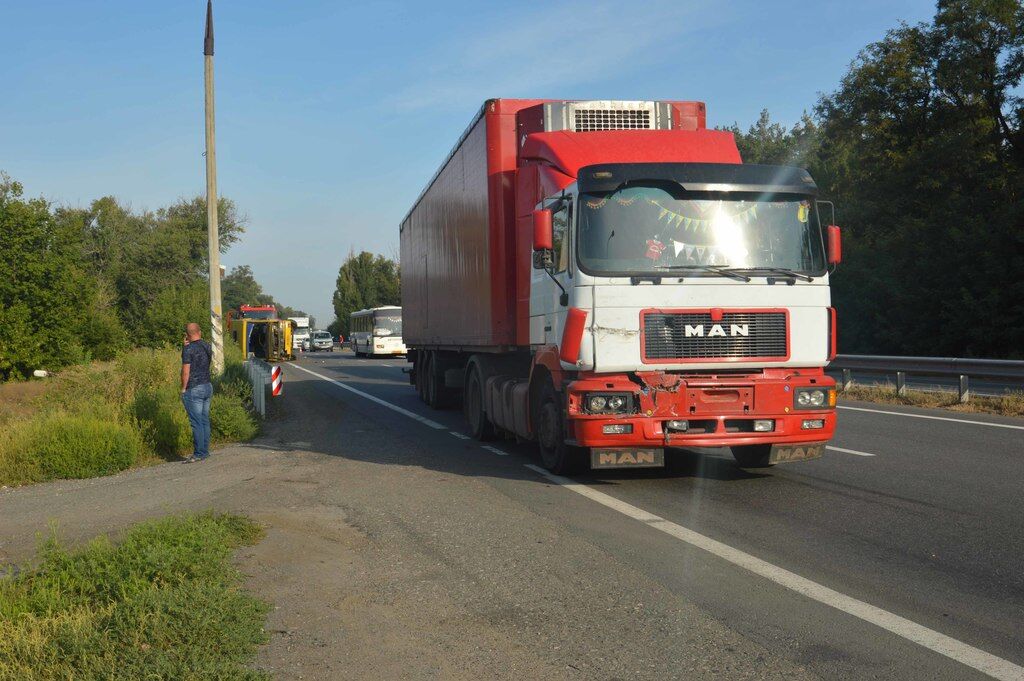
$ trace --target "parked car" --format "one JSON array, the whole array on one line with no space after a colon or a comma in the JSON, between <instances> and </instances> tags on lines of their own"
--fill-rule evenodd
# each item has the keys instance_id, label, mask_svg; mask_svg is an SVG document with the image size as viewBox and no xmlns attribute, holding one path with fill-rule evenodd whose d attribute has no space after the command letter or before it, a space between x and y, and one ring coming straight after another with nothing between
<instances>
[{"instance_id":1,"label":"parked car","mask_svg":"<svg viewBox=\"0 0 1024 681\"><path fill-rule=\"evenodd\" d=\"M331 352L334 352L334 341L332 336L329 332L323 331L315 331L311 334L310 341L310 351L313 352L324 350Z\"/></svg>"}]
</instances>

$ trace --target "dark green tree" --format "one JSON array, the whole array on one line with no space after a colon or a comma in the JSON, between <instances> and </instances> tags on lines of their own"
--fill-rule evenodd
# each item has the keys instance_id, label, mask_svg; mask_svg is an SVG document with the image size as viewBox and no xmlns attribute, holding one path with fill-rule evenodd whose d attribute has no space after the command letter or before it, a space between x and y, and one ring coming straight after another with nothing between
<instances>
[{"instance_id":1,"label":"dark green tree","mask_svg":"<svg viewBox=\"0 0 1024 681\"><path fill-rule=\"evenodd\" d=\"M742 158L745 163L780 165L793 165L807 168L815 157L818 147L818 129L813 119L806 113L801 117L801 121L788 130L780 123L772 122L768 110L763 109L757 122L745 132L736 124L722 129L733 132Z\"/></svg>"},{"instance_id":2,"label":"dark green tree","mask_svg":"<svg viewBox=\"0 0 1024 681\"><path fill-rule=\"evenodd\" d=\"M349 317L351 313L358 310L386 305L400 305L400 273L398 263L381 255L377 255L364 251L358 254L350 253L340 268L333 300L335 320L329 328L334 334L341 333L349 335Z\"/></svg>"},{"instance_id":3,"label":"dark green tree","mask_svg":"<svg viewBox=\"0 0 1024 681\"><path fill-rule=\"evenodd\" d=\"M22 199L23 186L0 173L0 271L4 272L0 280L0 380L27 377L35 369L54 369L89 357L80 333L88 310L95 297L95 288L83 268L79 247L79 234L54 219L48 202L43 199Z\"/></svg>"},{"instance_id":4,"label":"dark green tree","mask_svg":"<svg viewBox=\"0 0 1024 681\"><path fill-rule=\"evenodd\" d=\"M1024 276L1024 178L1022 174L1020 85L1024 58L1024 9L1014 0L963 0L939 3L934 23L896 28L862 52L835 92L823 98L818 107L821 147L811 169L825 193L837 201L844 230L845 261L835 279L834 297L840 314L840 348L842 352L1020 357L1024 351Z\"/></svg>"},{"instance_id":5,"label":"dark green tree","mask_svg":"<svg viewBox=\"0 0 1024 681\"><path fill-rule=\"evenodd\" d=\"M222 280L222 305L224 310L237 310L242 305L267 305L274 304L273 297L263 291L262 287L255 278L249 265L241 265L233 268Z\"/></svg>"}]
</instances>

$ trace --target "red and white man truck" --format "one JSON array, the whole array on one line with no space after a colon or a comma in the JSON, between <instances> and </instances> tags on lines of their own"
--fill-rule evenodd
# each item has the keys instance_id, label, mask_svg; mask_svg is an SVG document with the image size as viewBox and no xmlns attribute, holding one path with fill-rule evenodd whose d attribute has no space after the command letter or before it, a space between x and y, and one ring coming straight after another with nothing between
<instances>
[{"instance_id":1,"label":"red and white man truck","mask_svg":"<svg viewBox=\"0 0 1024 681\"><path fill-rule=\"evenodd\" d=\"M402 304L411 380L426 403L437 408L461 400L471 434L483 441L499 434L537 442L545 467L557 474L592 468L660 466L671 448L729 447L741 467L758 467L821 456L835 429L835 383L823 370L836 353L836 315L830 301L829 274L840 261L840 233L807 170L794 167L743 164L731 132L707 129L704 103L665 101L569 101L494 99L488 100L401 223Z\"/></svg>"}]
</instances>

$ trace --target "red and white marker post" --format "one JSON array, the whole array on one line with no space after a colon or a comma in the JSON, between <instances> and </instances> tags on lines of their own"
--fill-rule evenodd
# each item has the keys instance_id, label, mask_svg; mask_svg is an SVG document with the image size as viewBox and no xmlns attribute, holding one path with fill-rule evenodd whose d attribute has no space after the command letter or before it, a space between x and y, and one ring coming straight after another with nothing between
<instances>
[{"instance_id":1,"label":"red and white marker post","mask_svg":"<svg viewBox=\"0 0 1024 681\"><path fill-rule=\"evenodd\" d=\"M274 365L271 370L271 378L272 396L276 397L282 395L283 383L283 375L280 365Z\"/></svg>"}]
</instances>

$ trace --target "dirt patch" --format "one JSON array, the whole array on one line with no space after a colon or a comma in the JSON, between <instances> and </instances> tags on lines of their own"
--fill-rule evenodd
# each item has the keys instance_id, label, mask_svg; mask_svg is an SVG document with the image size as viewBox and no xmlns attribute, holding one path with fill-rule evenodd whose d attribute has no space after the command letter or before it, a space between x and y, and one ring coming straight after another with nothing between
<instances>
[{"instance_id":1,"label":"dirt patch","mask_svg":"<svg viewBox=\"0 0 1024 681\"><path fill-rule=\"evenodd\" d=\"M0 383L0 424L10 419L17 418L29 415L36 409L36 403L48 388L47 380L32 380L20 382Z\"/></svg>"}]
</instances>

